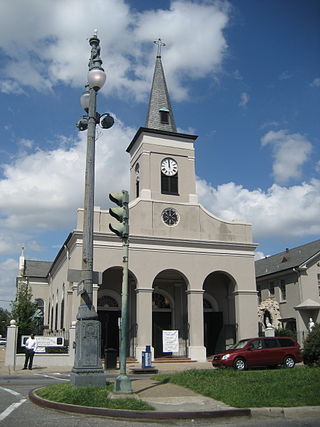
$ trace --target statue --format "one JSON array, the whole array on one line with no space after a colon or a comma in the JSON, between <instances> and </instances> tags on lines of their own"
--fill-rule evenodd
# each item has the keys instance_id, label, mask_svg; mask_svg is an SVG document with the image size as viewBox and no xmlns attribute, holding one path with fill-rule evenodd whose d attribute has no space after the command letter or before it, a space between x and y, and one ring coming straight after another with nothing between
<instances>
[{"instance_id":1,"label":"statue","mask_svg":"<svg viewBox=\"0 0 320 427\"><path fill-rule=\"evenodd\" d=\"M316 323L314 323L312 318L309 319L308 328L309 332L312 332L313 328L314 330L315 324Z\"/></svg>"},{"instance_id":2,"label":"statue","mask_svg":"<svg viewBox=\"0 0 320 427\"><path fill-rule=\"evenodd\" d=\"M32 315L32 319L35 323L36 327L36 331L35 331L38 335L42 334L43 330L43 314L42 310L38 308L35 312L33 316Z\"/></svg>"}]
</instances>

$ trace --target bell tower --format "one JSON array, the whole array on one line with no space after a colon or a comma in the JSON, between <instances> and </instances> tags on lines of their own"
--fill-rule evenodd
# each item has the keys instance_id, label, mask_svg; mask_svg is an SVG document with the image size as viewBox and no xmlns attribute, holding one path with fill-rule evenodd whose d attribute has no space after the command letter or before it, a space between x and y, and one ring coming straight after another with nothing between
<instances>
[{"instance_id":1,"label":"bell tower","mask_svg":"<svg viewBox=\"0 0 320 427\"><path fill-rule=\"evenodd\" d=\"M155 42L158 47L145 127L140 128L127 149L131 157L130 162L130 199L162 201L173 203L184 203L193 204L197 203L195 183L195 169L194 142L197 136L177 132L175 121L167 87L161 57L161 48L165 44L159 39Z\"/></svg>"}]
</instances>

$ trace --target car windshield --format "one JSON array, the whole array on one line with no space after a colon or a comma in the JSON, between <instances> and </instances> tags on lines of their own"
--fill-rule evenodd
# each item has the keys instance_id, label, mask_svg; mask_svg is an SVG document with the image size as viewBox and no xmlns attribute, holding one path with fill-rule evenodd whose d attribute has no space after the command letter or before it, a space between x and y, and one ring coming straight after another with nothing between
<instances>
[{"instance_id":1,"label":"car windshield","mask_svg":"<svg viewBox=\"0 0 320 427\"><path fill-rule=\"evenodd\" d=\"M249 339L243 339L245 340L241 340L236 344L230 347L230 349L241 349L246 346L246 345L249 341Z\"/></svg>"}]
</instances>

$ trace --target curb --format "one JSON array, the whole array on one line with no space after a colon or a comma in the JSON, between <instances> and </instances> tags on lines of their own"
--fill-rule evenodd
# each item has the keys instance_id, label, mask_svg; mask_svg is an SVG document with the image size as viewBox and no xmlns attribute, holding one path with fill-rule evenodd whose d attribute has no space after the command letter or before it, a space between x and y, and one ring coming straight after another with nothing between
<instances>
[{"instance_id":1,"label":"curb","mask_svg":"<svg viewBox=\"0 0 320 427\"><path fill-rule=\"evenodd\" d=\"M81 414L102 416L112 418L117 418L141 420L159 420L157 419L166 420L173 419L177 420L188 419L201 419L218 418L241 417L251 417L251 409L230 409L214 411L170 412L148 411L136 411L116 409L108 409L74 405L55 402L41 398L34 393L39 388L29 391L29 398L31 401L39 406L62 411Z\"/></svg>"},{"instance_id":2,"label":"curb","mask_svg":"<svg viewBox=\"0 0 320 427\"><path fill-rule=\"evenodd\" d=\"M320 418L320 406L305 406L303 407L269 407L255 408L251 408L251 413L252 417L259 418L284 418L289 419L309 417L311 418L315 417Z\"/></svg>"}]
</instances>

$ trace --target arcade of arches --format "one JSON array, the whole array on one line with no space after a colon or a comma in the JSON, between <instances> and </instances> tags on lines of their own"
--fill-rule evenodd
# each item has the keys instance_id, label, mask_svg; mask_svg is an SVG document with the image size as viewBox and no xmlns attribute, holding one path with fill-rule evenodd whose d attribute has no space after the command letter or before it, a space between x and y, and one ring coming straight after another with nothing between
<instances>
[{"instance_id":1,"label":"arcade of arches","mask_svg":"<svg viewBox=\"0 0 320 427\"><path fill-rule=\"evenodd\" d=\"M191 303L188 279L181 272L174 270L164 270L155 277L150 288L139 288L137 279L130 271L129 276L128 299L129 314L128 341L128 354L132 357L136 357L136 350L143 341L147 344L146 337L150 338L155 357L176 356L188 356L188 347L190 343L190 316L193 312ZM234 279L226 273L221 271L209 274L196 293L202 295L202 318L200 322L202 326L203 342L207 356L211 355L224 349L226 345L234 342L236 338L236 320L234 291L236 286ZM114 267L103 272L103 281L99 288L97 298L97 307L102 333L102 352L106 349L115 349L119 352L119 345L121 306L122 268ZM179 353L163 353L162 342L162 330L178 330L179 342ZM146 296L149 302L149 307L144 307L145 318L137 317L139 298L142 294Z\"/></svg>"}]
</instances>

